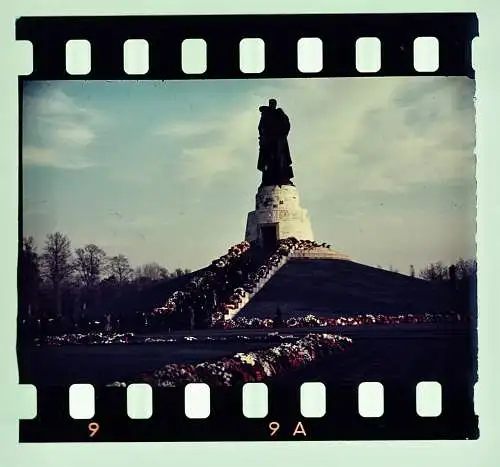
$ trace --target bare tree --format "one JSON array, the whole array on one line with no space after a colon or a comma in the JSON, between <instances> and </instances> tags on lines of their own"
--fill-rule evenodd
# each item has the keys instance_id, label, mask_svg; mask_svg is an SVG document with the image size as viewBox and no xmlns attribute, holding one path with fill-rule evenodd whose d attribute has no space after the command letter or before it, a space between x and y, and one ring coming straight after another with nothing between
<instances>
[{"instance_id":1,"label":"bare tree","mask_svg":"<svg viewBox=\"0 0 500 467\"><path fill-rule=\"evenodd\" d=\"M465 260L461 258L455 263L456 269L456 275L459 280L474 276L477 271L477 264L475 260Z\"/></svg>"},{"instance_id":2,"label":"bare tree","mask_svg":"<svg viewBox=\"0 0 500 467\"><path fill-rule=\"evenodd\" d=\"M106 256L105 252L95 244L88 244L82 248L78 248L75 252L76 254L75 267L80 277L83 284L86 288L91 288L96 286L99 282L104 269Z\"/></svg>"},{"instance_id":3,"label":"bare tree","mask_svg":"<svg viewBox=\"0 0 500 467\"><path fill-rule=\"evenodd\" d=\"M35 242L33 236L29 236L27 237L23 237L22 242L22 249L23 251L27 251L36 252L36 247Z\"/></svg>"},{"instance_id":4,"label":"bare tree","mask_svg":"<svg viewBox=\"0 0 500 467\"><path fill-rule=\"evenodd\" d=\"M109 259L109 264L110 272L113 274L118 284L120 285L128 281L131 276L133 271L130 265L128 258L124 254L120 254Z\"/></svg>"},{"instance_id":5,"label":"bare tree","mask_svg":"<svg viewBox=\"0 0 500 467\"><path fill-rule=\"evenodd\" d=\"M56 310L56 314L60 317L62 315L61 288L64 282L70 278L73 270L72 263L71 243L68 237L60 232L56 232L48 235L46 240L45 245L41 259L41 271L44 277L51 285L53 290Z\"/></svg>"},{"instance_id":6,"label":"bare tree","mask_svg":"<svg viewBox=\"0 0 500 467\"><path fill-rule=\"evenodd\" d=\"M173 278L180 277L191 273L191 270L189 269L176 268L174 272L170 275Z\"/></svg>"},{"instance_id":7,"label":"bare tree","mask_svg":"<svg viewBox=\"0 0 500 467\"><path fill-rule=\"evenodd\" d=\"M174 277L180 277L184 275L185 273L185 271L181 268L176 268L173 274L171 275Z\"/></svg>"},{"instance_id":8,"label":"bare tree","mask_svg":"<svg viewBox=\"0 0 500 467\"><path fill-rule=\"evenodd\" d=\"M24 317L32 315L36 306L38 289L40 280L39 259L33 237L29 236L22 239L21 249L19 256L20 275L19 278L19 303L20 315Z\"/></svg>"},{"instance_id":9,"label":"bare tree","mask_svg":"<svg viewBox=\"0 0 500 467\"><path fill-rule=\"evenodd\" d=\"M432 263L428 265L425 269L421 270L419 276L423 279L430 281L437 281L444 280L448 279L448 268L441 262L435 262L437 263Z\"/></svg>"},{"instance_id":10,"label":"bare tree","mask_svg":"<svg viewBox=\"0 0 500 467\"><path fill-rule=\"evenodd\" d=\"M161 266L157 262L153 262L142 265L136 268L135 275L137 279L144 279L154 281L167 278L169 277L169 273L167 269Z\"/></svg>"}]
</instances>

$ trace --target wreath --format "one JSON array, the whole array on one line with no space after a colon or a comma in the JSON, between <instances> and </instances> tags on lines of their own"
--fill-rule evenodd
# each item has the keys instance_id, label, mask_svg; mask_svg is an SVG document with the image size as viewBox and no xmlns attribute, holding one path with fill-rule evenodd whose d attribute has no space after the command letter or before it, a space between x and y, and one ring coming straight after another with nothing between
<instances>
[{"instance_id":1,"label":"wreath","mask_svg":"<svg viewBox=\"0 0 500 467\"><path fill-rule=\"evenodd\" d=\"M299 323L298 323L297 319L293 318L289 318L286 323L288 327L294 327L298 326Z\"/></svg>"}]
</instances>

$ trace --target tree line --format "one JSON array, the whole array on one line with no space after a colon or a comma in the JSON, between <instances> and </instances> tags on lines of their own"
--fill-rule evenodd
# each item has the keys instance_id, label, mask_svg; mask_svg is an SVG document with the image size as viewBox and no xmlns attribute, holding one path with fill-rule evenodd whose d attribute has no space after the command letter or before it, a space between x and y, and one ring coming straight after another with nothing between
<instances>
[{"instance_id":1,"label":"tree line","mask_svg":"<svg viewBox=\"0 0 500 467\"><path fill-rule=\"evenodd\" d=\"M414 265L409 265L409 276L418 278L429 281L448 281L452 280L461 281L476 277L477 269L477 260L460 258L455 264L448 266L441 261L431 263L417 273ZM400 271L392 266L387 267L390 272L400 273ZM384 269L381 265L377 265L377 268Z\"/></svg>"},{"instance_id":2,"label":"tree line","mask_svg":"<svg viewBox=\"0 0 500 467\"><path fill-rule=\"evenodd\" d=\"M464 281L475 277L477 273L477 261L470 259L466 260L461 257L456 263L450 266L446 266L443 262L430 263L427 267L420 271L419 276L420 278L431 281ZM413 269L413 277L414 275L414 267Z\"/></svg>"},{"instance_id":3,"label":"tree line","mask_svg":"<svg viewBox=\"0 0 500 467\"><path fill-rule=\"evenodd\" d=\"M18 315L19 323L18 330L52 323L53 330L28 330L32 334L91 329L94 322L97 329L101 329L104 323L113 319L121 330L142 329L151 318L150 311L168 298L173 291L189 281L191 270L179 268L171 271L155 262L148 263L133 268L125 254L110 256L96 244L89 244L74 249L68 236L60 232L48 234L40 250L32 237L24 237L19 247L18 286ZM459 259L454 265L448 266L441 262L431 263L417 274L414 266L410 265L408 275L430 281L451 284L453 292L453 308L460 312L475 313L475 288L477 264L474 260ZM390 271L399 272L391 267Z\"/></svg>"},{"instance_id":4,"label":"tree line","mask_svg":"<svg viewBox=\"0 0 500 467\"><path fill-rule=\"evenodd\" d=\"M171 272L156 262L147 263L133 268L125 254L110 256L96 244L89 244L74 249L68 236L60 232L49 233L41 249L36 245L33 237L24 237L20 246L18 272L19 318L24 319L30 318L41 319L53 318L58 319L64 317L70 320L75 320L89 309L103 307L111 301L121 297L126 291L139 290L158 282L183 276L191 272L187 269L177 268Z\"/></svg>"}]
</instances>

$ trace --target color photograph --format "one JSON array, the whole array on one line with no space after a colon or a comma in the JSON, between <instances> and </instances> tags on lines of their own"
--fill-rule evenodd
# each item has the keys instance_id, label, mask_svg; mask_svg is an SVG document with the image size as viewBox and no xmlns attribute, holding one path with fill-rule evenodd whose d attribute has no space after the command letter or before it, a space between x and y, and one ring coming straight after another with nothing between
<instances>
[{"instance_id":1,"label":"color photograph","mask_svg":"<svg viewBox=\"0 0 500 467\"><path fill-rule=\"evenodd\" d=\"M466 77L368 77L367 78L152 81L27 81L23 82L17 348L20 383L41 386L64 386L77 383L124 387L132 383L147 383L154 387L181 387L189 383L207 383L211 388L256 382L288 384L316 381L327 383L380 381L452 383L470 386L470 405L477 376L476 212L474 80Z\"/></svg>"}]
</instances>

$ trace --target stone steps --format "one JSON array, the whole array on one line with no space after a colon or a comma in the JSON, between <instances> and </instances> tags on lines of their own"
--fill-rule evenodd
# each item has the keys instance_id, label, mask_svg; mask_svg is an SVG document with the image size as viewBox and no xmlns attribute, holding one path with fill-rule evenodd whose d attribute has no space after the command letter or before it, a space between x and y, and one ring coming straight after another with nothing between
<instances>
[{"instance_id":1,"label":"stone steps","mask_svg":"<svg viewBox=\"0 0 500 467\"><path fill-rule=\"evenodd\" d=\"M277 266L272 268L269 273L266 277L260 279L257 283L252 293L247 293L238 307L231 311L225 316L225 320L234 319L238 314L250 301L265 285L282 266L288 261L288 257L284 256L280 261Z\"/></svg>"},{"instance_id":2,"label":"stone steps","mask_svg":"<svg viewBox=\"0 0 500 467\"><path fill-rule=\"evenodd\" d=\"M296 250L290 253L290 257L293 257L295 259L326 259L347 260L351 260L348 256L340 252L324 247L319 247L309 250Z\"/></svg>"},{"instance_id":3,"label":"stone steps","mask_svg":"<svg viewBox=\"0 0 500 467\"><path fill-rule=\"evenodd\" d=\"M292 258L297 259L324 259L351 260L346 255L324 247L319 247L309 250L297 250L291 251L289 255L282 258L277 266L271 269L270 273L265 277L259 280L253 292L246 294L239 306L227 314L225 318L227 320L234 319L240 312L252 299L256 294L260 292L270 279L279 271L281 267L285 265L288 260Z\"/></svg>"}]
</instances>

